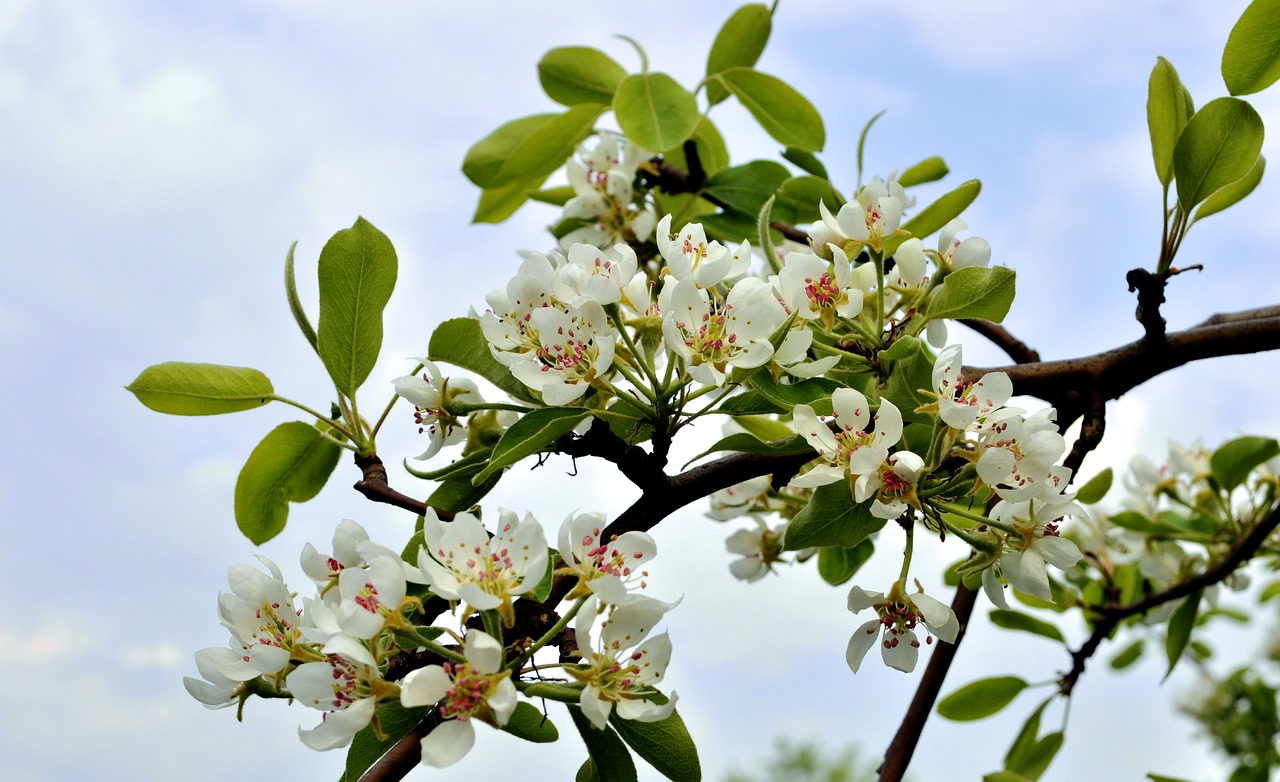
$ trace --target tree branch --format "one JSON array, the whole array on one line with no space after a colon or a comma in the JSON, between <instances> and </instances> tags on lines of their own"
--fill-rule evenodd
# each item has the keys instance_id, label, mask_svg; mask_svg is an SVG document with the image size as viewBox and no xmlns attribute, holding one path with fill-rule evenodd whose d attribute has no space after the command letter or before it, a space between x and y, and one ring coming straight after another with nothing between
<instances>
[{"instance_id":1,"label":"tree branch","mask_svg":"<svg viewBox=\"0 0 1280 782\"><path fill-rule=\"evenodd\" d=\"M1140 601L1125 606L1107 605L1098 609L1100 616L1089 638L1072 655L1072 668L1059 679L1059 690L1064 695L1069 695L1083 672L1087 661L1097 650L1103 640L1109 637L1122 621L1132 616L1143 614L1163 604L1186 597L1197 590L1222 581L1255 555L1280 524L1280 505L1278 505L1264 518L1220 560L1200 574Z\"/></svg>"},{"instance_id":2,"label":"tree branch","mask_svg":"<svg viewBox=\"0 0 1280 782\"><path fill-rule=\"evenodd\" d=\"M352 486L369 500L395 506L422 516L426 514L427 505L392 488L388 482L388 475L384 464L377 454L366 456L356 455L355 464L362 469L363 478ZM441 520L449 521L454 518L454 513L436 508L435 512Z\"/></svg>"},{"instance_id":3,"label":"tree branch","mask_svg":"<svg viewBox=\"0 0 1280 782\"><path fill-rule=\"evenodd\" d=\"M1001 325L986 320L968 319L960 319L959 322L987 339L1001 349L1015 362L1019 364L1035 363L1042 361L1039 352L1031 348Z\"/></svg>"}]
</instances>

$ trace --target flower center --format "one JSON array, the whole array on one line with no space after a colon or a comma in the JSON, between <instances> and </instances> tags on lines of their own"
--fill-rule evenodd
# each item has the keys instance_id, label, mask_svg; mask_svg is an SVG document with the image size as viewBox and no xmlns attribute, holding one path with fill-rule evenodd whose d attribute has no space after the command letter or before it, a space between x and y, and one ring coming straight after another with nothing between
<instances>
[{"instance_id":1,"label":"flower center","mask_svg":"<svg viewBox=\"0 0 1280 782\"><path fill-rule=\"evenodd\" d=\"M483 674L477 671L469 663L445 663L443 667L445 671L453 680L453 686L447 690L439 708L440 717L446 718L468 719L483 708L487 707L487 699L495 693L498 681L506 674Z\"/></svg>"}]
</instances>

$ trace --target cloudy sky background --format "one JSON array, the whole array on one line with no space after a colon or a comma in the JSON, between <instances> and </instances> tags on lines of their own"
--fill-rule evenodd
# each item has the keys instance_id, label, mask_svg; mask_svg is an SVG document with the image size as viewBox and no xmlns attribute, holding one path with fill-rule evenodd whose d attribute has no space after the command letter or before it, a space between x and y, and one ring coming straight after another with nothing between
<instances>
[{"instance_id":1,"label":"cloudy sky background","mask_svg":"<svg viewBox=\"0 0 1280 782\"><path fill-rule=\"evenodd\" d=\"M6 283L0 296L0 352L7 374L0 395L11 451L0 477L1 561L14 594L0 608L0 659L8 673L0 722L0 777L26 782L112 777L211 780L247 774L334 780L344 755L312 753L296 741L295 726L315 724L317 712L253 701L242 724L195 704L180 686L195 649L225 643L213 606L228 565L266 554L303 590L296 554L307 540L324 550L340 518L359 519L379 541L400 546L413 519L350 492L357 473L346 463L315 502L295 508L285 533L258 550L236 534L231 491L242 460L272 426L295 417L279 405L226 418L182 419L153 415L121 389L146 365L173 359L255 366L269 374L279 392L323 407L328 380L289 318L280 277L285 251L296 239L303 301L314 301L314 260L327 237L363 214L394 240L402 267L387 317L383 358L365 390L378 406L442 319L463 314L514 271L516 248L547 248L552 209L531 206L502 227L468 225L477 193L458 170L467 147L505 120L553 108L537 86L534 63L552 45L593 44L635 69L634 52L610 34L624 31L644 43L654 67L696 84L715 30L738 3L390 2L367 4L232 0L216 4L96 0L74 4L0 0L0 218ZM1020 294L1006 325L1049 359L1093 353L1140 337L1123 272L1155 261L1161 212L1145 129L1146 80L1157 54L1172 60L1199 105L1225 93L1217 68L1222 46L1244 3L1156 2L834 4L817 0L784 0L760 68L799 86L827 118L826 164L846 190L854 185L856 136L869 115L887 108L868 143L868 171L884 173L941 153L955 172L942 186L920 189L922 204L968 177L982 178L985 190L965 219L1018 274ZM659 526L651 593L684 602L665 620L676 649L669 675L711 780L760 756L778 734L881 753L918 679L868 664L856 678L844 667L843 648L857 621L843 609L845 590L828 588L806 567L748 586L730 579L721 527L692 507ZM1168 705L1195 681L1189 666L1159 688L1160 667L1149 663L1120 678L1094 670L1077 690L1066 748L1044 780L1138 779L1149 770L1209 781L1221 767ZM1280 364L1269 356L1218 360L1168 374L1112 406L1106 444L1085 462L1085 476L1140 452L1161 460L1166 439L1280 432L1273 382ZM1174 281L1165 315L1176 330L1215 313L1280 302L1272 254L1280 239L1274 176L1246 203L1194 229L1179 259L1207 269ZM632 488L592 465L570 480L568 460L552 460L541 471L513 470L487 503L530 510L552 530L573 509L619 512ZM998 719L959 726L932 719L916 757L916 778L974 779L996 767L1037 696L1027 693ZM981 623L961 649L948 690L979 676L1010 672L1048 682L1069 660L1048 642L983 631ZM419 771L420 779L482 780L500 769L548 768L546 778L569 778L585 755L575 735L543 748L482 730L476 751L449 773ZM738 163L777 151L744 112L728 103L715 110ZM389 463L421 449L406 409L400 409L380 442ZM1269 624L1216 639L1220 651L1239 656L1260 646ZM856 580L879 590L892 582L898 562L888 555ZM1000 355L959 329L971 363L1004 363ZM1275 91L1254 99L1265 120L1280 121ZM959 550L920 555L941 564ZM393 474L409 494L428 490ZM573 733L563 710L550 716Z\"/></svg>"}]
</instances>

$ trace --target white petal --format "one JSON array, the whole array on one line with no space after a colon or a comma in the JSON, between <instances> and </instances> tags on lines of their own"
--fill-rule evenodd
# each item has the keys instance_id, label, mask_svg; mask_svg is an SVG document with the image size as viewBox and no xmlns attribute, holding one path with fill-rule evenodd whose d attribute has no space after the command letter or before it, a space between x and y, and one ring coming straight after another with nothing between
<instances>
[{"instance_id":1,"label":"white petal","mask_svg":"<svg viewBox=\"0 0 1280 782\"><path fill-rule=\"evenodd\" d=\"M608 718L613 706L612 702L601 699L595 688L587 685L583 690L580 697L580 707L596 729L604 730L607 726Z\"/></svg>"},{"instance_id":2,"label":"white petal","mask_svg":"<svg viewBox=\"0 0 1280 782\"><path fill-rule=\"evenodd\" d=\"M470 720L453 719L440 723L421 741L422 765L441 768L453 765L467 754L475 743L475 732Z\"/></svg>"},{"instance_id":3,"label":"white petal","mask_svg":"<svg viewBox=\"0 0 1280 782\"><path fill-rule=\"evenodd\" d=\"M856 674L859 670L861 663L867 652L879 637L880 623L878 618L874 618L856 629L853 634L847 646L846 653L846 661L851 670Z\"/></svg>"}]
</instances>

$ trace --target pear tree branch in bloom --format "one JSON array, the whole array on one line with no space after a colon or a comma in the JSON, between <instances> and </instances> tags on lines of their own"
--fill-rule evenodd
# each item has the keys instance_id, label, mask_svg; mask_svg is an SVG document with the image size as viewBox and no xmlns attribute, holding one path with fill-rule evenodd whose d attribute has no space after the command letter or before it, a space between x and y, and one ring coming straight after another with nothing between
<instances>
[{"instance_id":1,"label":"pear tree branch in bloom","mask_svg":"<svg viewBox=\"0 0 1280 782\"><path fill-rule=\"evenodd\" d=\"M1069 696L1085 668L1086 663L1122 621L1130 617L1146 613L1164 604L1187 597L1198 590L1225 580L1242 565L1257 555L1280 524L1280 506L1276 506L1243 538L1224 556L1203 572L1189 579L1176 583L1169 588L1128 605L1106 604L1095 609L1099 615L1089 638L1071 654L1072 664L1070 670L1059 679L1059 692Z\"/></svg>"}]
</instances>

